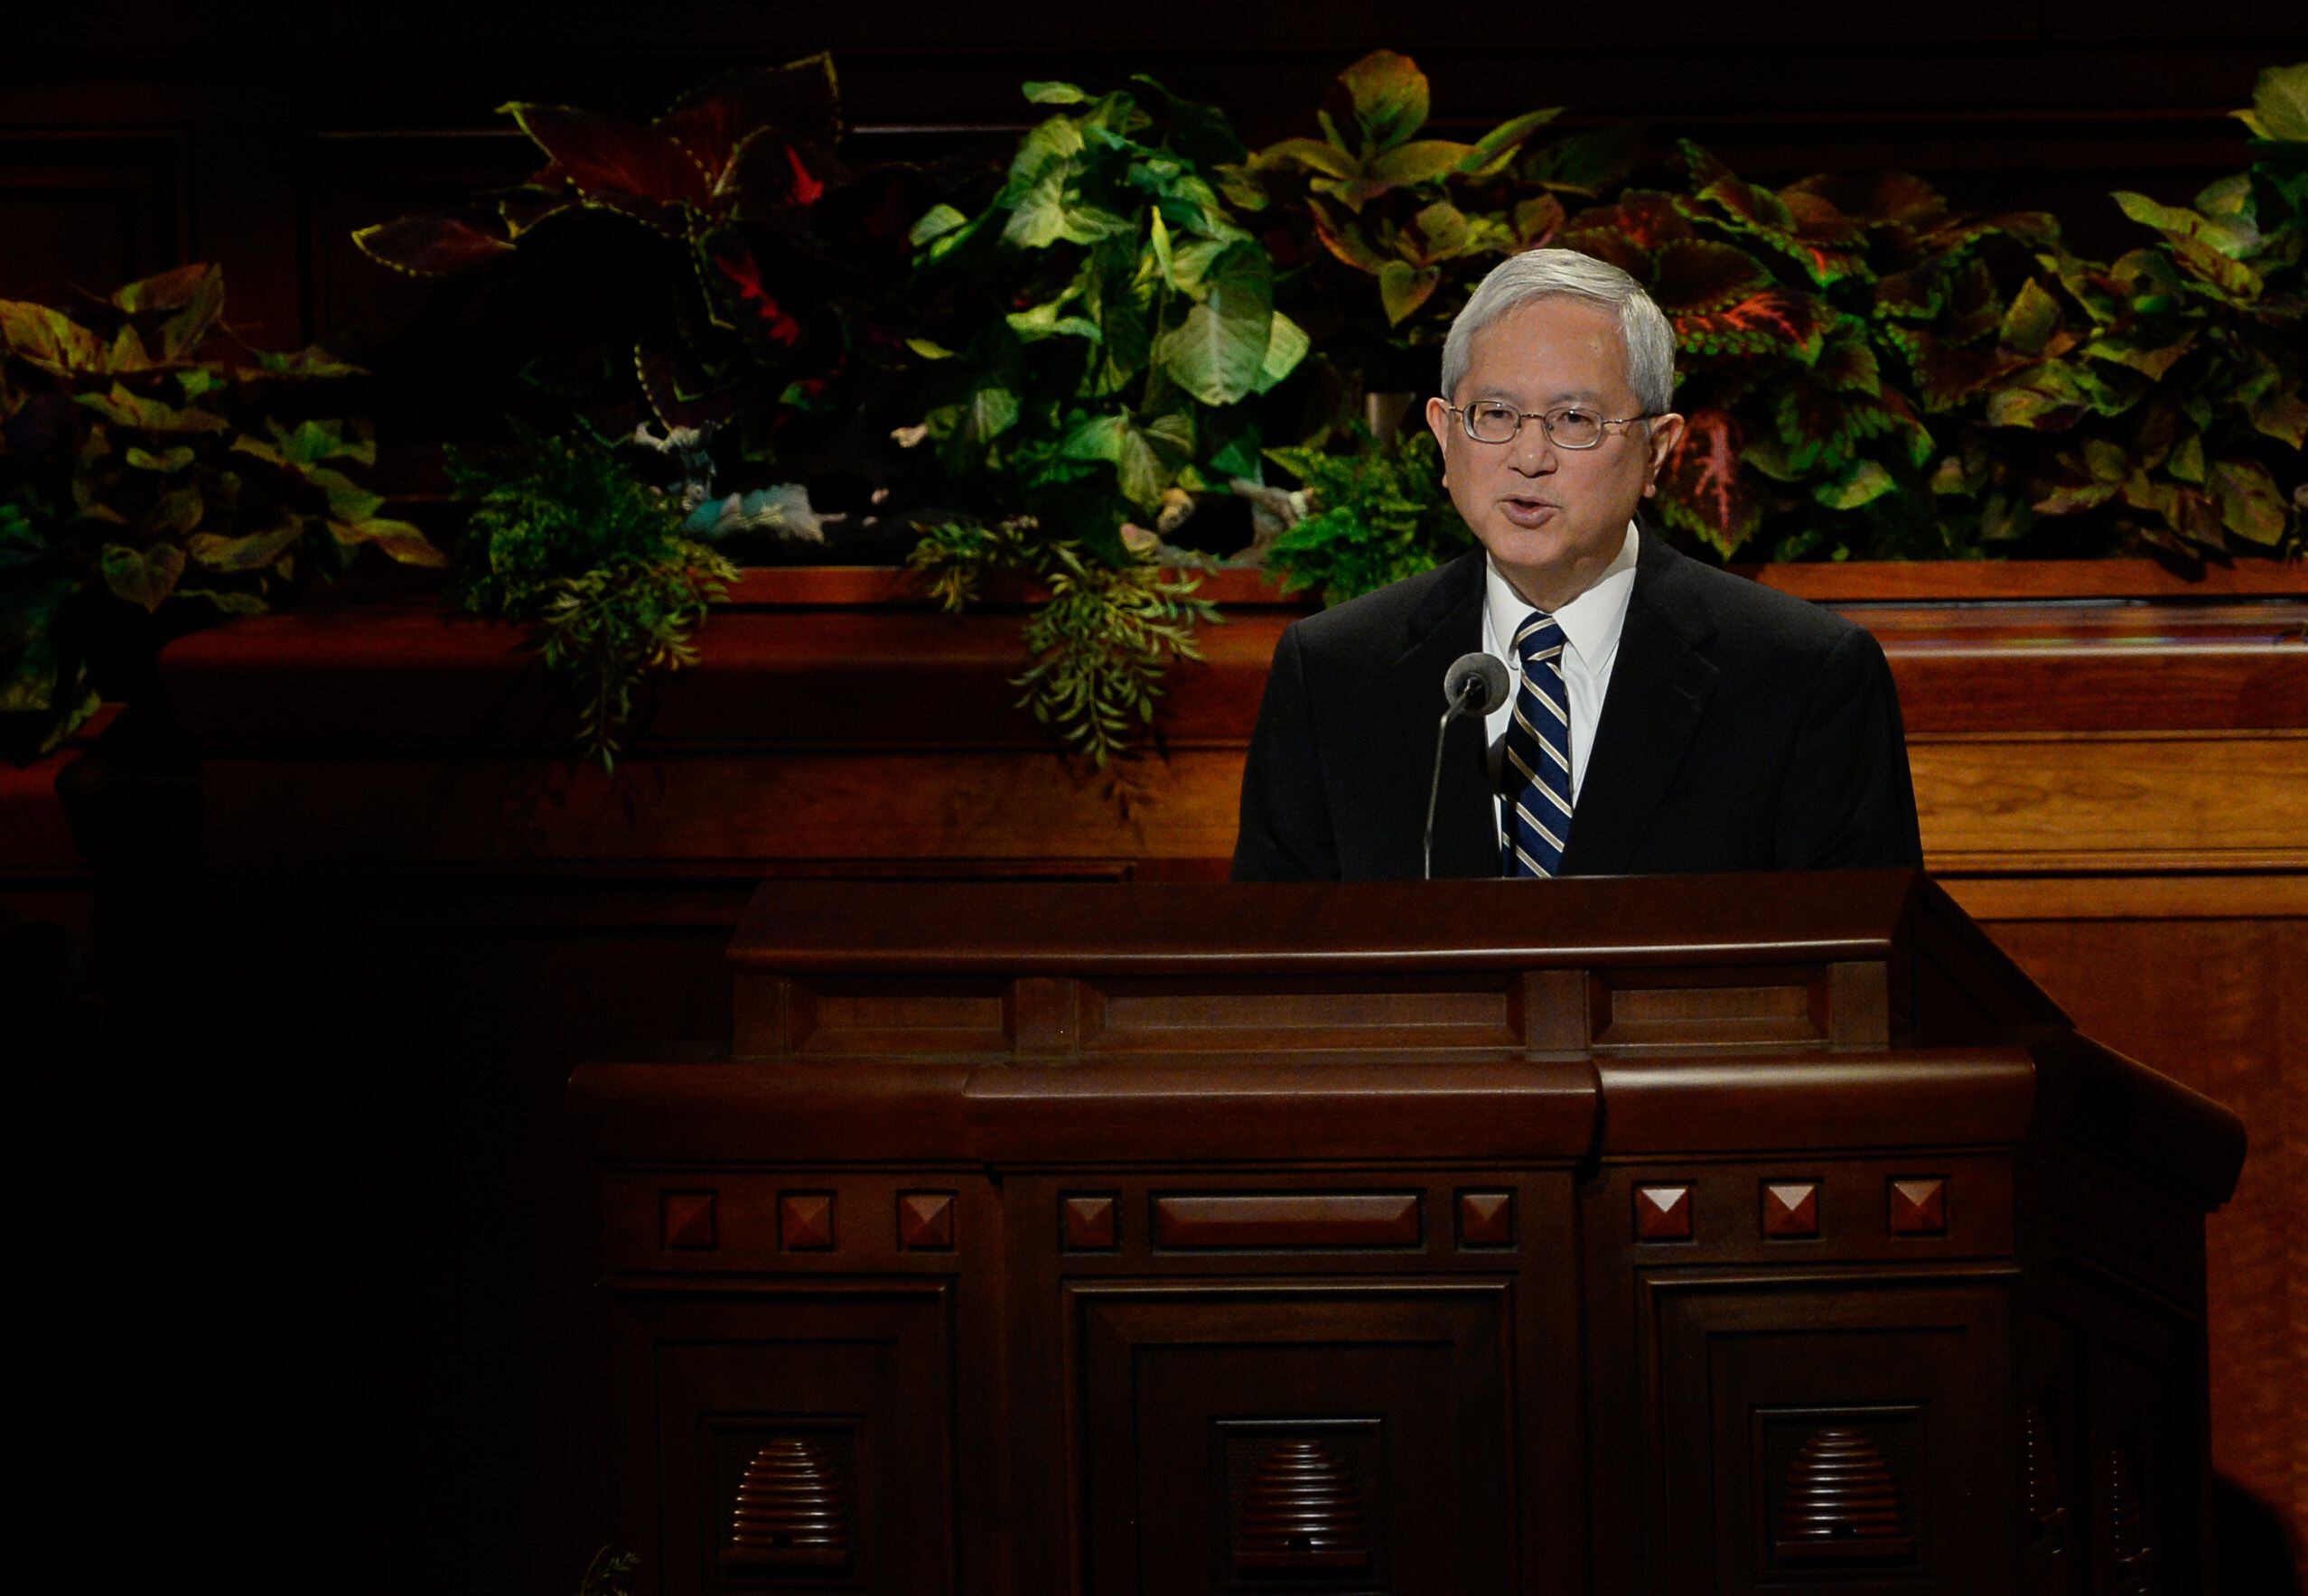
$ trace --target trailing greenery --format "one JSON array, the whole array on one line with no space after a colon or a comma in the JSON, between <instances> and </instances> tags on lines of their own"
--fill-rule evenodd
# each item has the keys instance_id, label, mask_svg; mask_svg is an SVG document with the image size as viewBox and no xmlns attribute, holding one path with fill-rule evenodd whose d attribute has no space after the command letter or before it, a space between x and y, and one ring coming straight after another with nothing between
<instances>
[{"instance_id":1,"label":"trailing greenery","mask_svg":"<svg viewBox=\"0 0 2308 1596\"><path fill-rule=\"evenodd\" d=\"M578 738L584 754L611 770L634 713L634 697L649 671L675 669L696 663L693 638L736 572L724 555L680 534L681 510L660 491L646 485L597 436L545 437L522 429L512 450L488 457L451 450L448 467L460 497L472 506L452 583L453 602L469 612L534 623L544 663L568 678L579 699Z\"/></svg>"},{"instance_id":2,"label":"trailing greenery","mask_svg":"<svg viewBox=\"0 0 2308 1596\"><path fill-rule=\"evenodd\" d=\"M167 638L224 616L260 612L283 596L341 572L361 546L373 545L404 564L438 565L442 557L412 524L383 516L384 501L360 480L377 458L369 424L330 415L356 370L313 349L288 354L250 350L223 328L223 276L217 266L195 264L62 305L0 300L0 752L19 761L51 750L111 695L135 690Z\"/></svg>"},{"instance_id":3,"label":"trailing greenery","mask_svg":"<svg viewBox=\"0 0 2308 1596\"><path fill-rule=\"evenodd\" d=\"M1195 595L1196 576L1136 558L1118 566L1096 557L1070 540L1051 541L1025 517L991 524L958 520L930 529L909 560L946 609L957 611L978 597L984 576L997 572L1021 573L1045 588L1049 596L1032 611L1023 631L1029 665L1012 683L1024 690L1017 703L1100 770L1112 774L1125 795L1132 789L1117 765L1133 739L1152 726L1167 667L1177 659L1200 659L1193 629L1219 620L1214 606Z\"/></svg>"},{"instance_id":4,"label":"trailing greenery","mask_svg":"<svg viewBox=\"0 0 2308 1596\"><path fill-rule=\"evenodd\" d=\"M597 1552L582 1578L577 1596L631 1596L630 1577L640 1565L640 1560L638 1554L627 1553L613 1554L605 1545Z\"/></svg>"},{"instance_id":5,"label":"trailing greenery","mask_svg":"<svg viewBox=\"0 0 2308 1596\"><path fill-rule=\"evenodd\" d=\"M1302 481L1308 511L1267 549L1266 563L1292 587L1315 586L1331 603L1425 571L1472 541L1442 485L1440 452L1430 431L1415 422L1384 445L1362 434L1356 451L1342 454L1305 448L1271 449L1268 456Z\"/></svg>"}]
</instances>

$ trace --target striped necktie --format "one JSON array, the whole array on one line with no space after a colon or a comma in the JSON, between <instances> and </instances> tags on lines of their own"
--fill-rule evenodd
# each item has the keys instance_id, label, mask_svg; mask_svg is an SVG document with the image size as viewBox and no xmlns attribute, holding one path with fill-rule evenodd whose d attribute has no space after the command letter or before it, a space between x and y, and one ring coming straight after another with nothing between
<instances>
[{"instance_id":1,"label":"striped necktie","mask_svg":"<svg viewBox=\"0 0 2308 1596\"><path fill-rule=\"evenodd\" d=\"M1516 632L1513 644L1523 668L1505 742L1501 771L1503 873L1509 876L1549 878L1558 873L1573 812L1567 698L1560 660L1565 638L1557 621L1545 612L1534 612Z\"/></svg>"}]
</instances>

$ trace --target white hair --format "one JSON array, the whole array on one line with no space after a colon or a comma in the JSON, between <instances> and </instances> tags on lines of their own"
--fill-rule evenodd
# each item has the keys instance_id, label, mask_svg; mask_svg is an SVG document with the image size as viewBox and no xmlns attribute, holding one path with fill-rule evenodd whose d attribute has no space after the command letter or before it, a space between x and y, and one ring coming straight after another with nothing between
<instances>
[{"instance_id":1,"label":"white hair","mask_svg":"<svg viewBox=\"0 0 2308 1596\"><path fill-rule=\"evenodd\" d=\"M1659 414L1672 409L1674 383L1674 335L1667 318L1638 282L1620 267L1574 250L1546 247L1507 257L1483 278L1453 322L1443 349L1442 383L1444 395L1453 401L1469 364L1471 342L1476 334L1531 301L1557 296L1584 300L1613 310L1620 326L1630 386L1644 413Z\"/></svg>"}]
</instances>

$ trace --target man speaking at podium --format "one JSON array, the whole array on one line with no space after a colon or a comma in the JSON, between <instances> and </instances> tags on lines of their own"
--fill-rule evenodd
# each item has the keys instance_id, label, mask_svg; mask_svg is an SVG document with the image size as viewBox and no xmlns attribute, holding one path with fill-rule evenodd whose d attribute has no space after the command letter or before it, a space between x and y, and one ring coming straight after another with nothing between
<instances>
[{"instance_id":1,"label":"man speaking at podium","mask_svg":"<svg viewBox=\"0 0 2308 1596\"><path fill-rule=\"evenodd\" d=\"M1882 652L1869 633L1831 612L1678 555L1634 518L1685 426L1673 404L1673 333L1662 313L1627 273L1572 250L1539 249L1509 258L1488 275L1453 323L1443 353L1443 397L1426 403L1453 502L1481 546L1451 564L1292 624L1278 644L1244 775L1236 880L1544 876L1920 865L1918 826L1895 688Z\"/></svg>"}]
</instances>

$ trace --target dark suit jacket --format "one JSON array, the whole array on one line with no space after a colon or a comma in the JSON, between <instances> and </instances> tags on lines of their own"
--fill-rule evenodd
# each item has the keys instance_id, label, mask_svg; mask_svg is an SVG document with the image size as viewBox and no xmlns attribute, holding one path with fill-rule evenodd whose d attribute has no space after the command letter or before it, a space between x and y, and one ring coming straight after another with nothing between
<instances>
[{"instance_id":1,"label":"dark suit jacket","mask_svg":"<svg viewBox=\"0 0 2308 1596\"><path fill-rule=\"evenodd\" d=\"M1681 555L1644 527L1628 613L1563 859L1563 874L1622 874L1920 865L1918 826L1896 692L1882 651L1869 633L1829 611ZM1480 548L1445 566L1293 623L1277 647L1243 781L1235 879L1416 879L1445 670L1459 655L1481 648L1484 563ZM1497 876L1500 860L1481 720L1462 717L1445 742L1434 849L1435 876Z\"/></svg>"}]
</instances>

